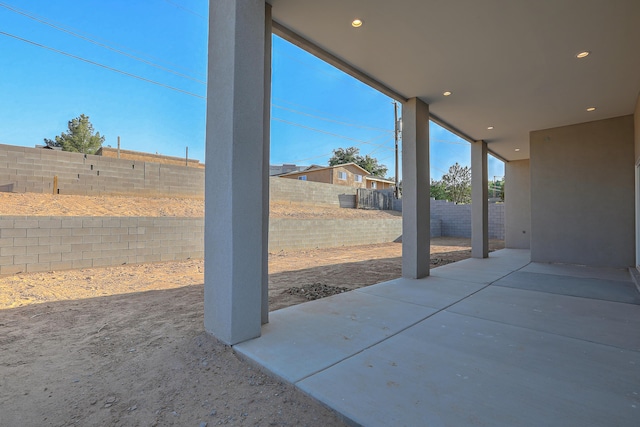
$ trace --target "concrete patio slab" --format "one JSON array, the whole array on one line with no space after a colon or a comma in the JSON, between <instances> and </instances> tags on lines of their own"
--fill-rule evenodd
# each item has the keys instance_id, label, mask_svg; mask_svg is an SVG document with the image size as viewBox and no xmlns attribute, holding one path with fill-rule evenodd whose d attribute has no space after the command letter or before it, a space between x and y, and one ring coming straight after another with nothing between
<instances>
[{"instance_id":1,"label":"concrete patio slab","mask_svg":"<svg viewBox=\"0 0 640 427\"><path fill-rule=\"evenodd\" d=\"M449 311L478 318L516 325L522 327L632 350L640 351L640 306L636 305L569 296L503 287L493 285L448 309ZM555 276L549 276L551 281Z\"/></svg>"},{"instance_id":2,"label":"concrete patio slab","mask_svg":"<svg viewBox=\"0 0 640 427\"><path fill-rule=\"evenodd\" d=\"M491 252L488 258L471 258L459 261L454 263L456 268L461 269L472 269L489 270L497 272L511 272L523 267L530 263L529 250L507 249L497 251ZM433 269L432 271L437 271L441 269L447 269L453 265L448 263L447 265Z\"/></svg>"},{"instance_id":3,"label":"concrete patio slab","mask_svg":"<svg viewBox=\"0 0 640 427\"><path fill-rule=\"evenodd\" d=\"M270 323L263 326L262 337L235 345L234 350L265 367L286 381L295 382L341 361L350 356L395 334L401 330L414 324L434 313L436 309L399 301L395 301L370 294L352 291L270 313Z\"/></svg>"},{"instance_id":4,"label":"concrete patio slab","mask_svg":"<svg viewBox=\"0 0 640 427\"><path fill-rule=\"evenodd\" d=\"M490 268L480 268L477 266L465 266L461 268L458 268L450 264L431 270L430 277L431 277L481 284L488 284L500 279L509 274L510 270L494 270Z\"/></svg>"},{"instance_id":5,"label":"concrete patio slab","mask_svg":"<svg viewBox=\"0 0 640 427\"><path fill-rule=\"evenodd\" d=\"M534 273L540 273L558 275L563 275L578 278L589 278L609 280L616 280L626 282L632 281L627 269L601 268L574 265L562 264L534 263L529 263L520 271Z\"/></svg>"},{"instance_id":6,"label":"concrete patio slab","mask_svg":"<svg viewBox=\"0 0 640 427\"><path fill-rule=\"evenodd\" d=\"M355 292L361 292L386 298L398 301L408 302L438 309L442 309L483 288L486 284L446 279L438 277L429 277L422 279L410 279L402 278L359 289Z\"/></svg>"},{"instance_id":7,"label":"concrete patio slab","mask_svg":"<svg viewBox=\"0 0 640 427\"><path fill-rule=\"evenodd\" d=\"M300 388L337 410L355 423L365 426L462 426L475 425L498 426L636 426L640 409L640 353L619 349L500 323L442 312L380 344L299 383Z\"/></svg>"},{"instance_id":8,"label":"concrete patio slab","mask_svg":"<svg viewBox=\"0 0 640 427\"><path fill-rule=\"evenodd\" d=\"M489 259L456 263L432 270L432 276L419 280L399 279L270 313L272 322L262 328L263 337L234 346L237 351L305 391L358 425L371 426L459 426L474 425L497 426L638 426L640 410L640 305L611 301L627 283L618 272L587 272L580 270L573 277L571 268L536 266L534 271L528 270L528 251L506 250L492 253ZM589 298L544 291L545 287L571 291L576 287L590 290ZM523 289L538 286L538 290Z\"/></svg>"},{"instance_id":9,"label":"concrete patio slab","mask_svg":"<svg viewBox=\"0 0 640 427\"><path fill-rule=\"evenodd\" d=\"M554 275L543 273L534 273L521 270L513 273L506 277L497 281L494 285L573 296L634 304L640 304L640 294L632 281L610 280L582 277L574 277L567 275Z\"/></svg>"}]
</instances>

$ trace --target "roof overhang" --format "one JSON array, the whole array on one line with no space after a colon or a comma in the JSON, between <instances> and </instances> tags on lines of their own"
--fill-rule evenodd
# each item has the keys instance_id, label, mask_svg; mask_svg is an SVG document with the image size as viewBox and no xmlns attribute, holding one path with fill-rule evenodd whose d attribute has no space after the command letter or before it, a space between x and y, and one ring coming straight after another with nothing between
<instances>
[{"instance_id":1,"label":"roof overhang","mask_svg":"<svg viewBox=\"0 0 640 427\"><path fill-rule=\"evenodd\" d=\"M377 0L271 0L275 32L393 98L400 100L417 97L428 103L433 120L470 141L485 140L493 154L507 161L529 158L529 131L631 114L640 88L640 0L510 0L459 0L455 1ZM584 59L576 59L576 53L587 50L592 53ZM357 17L365 23L359 28L352 27L351 23ZM595 112L586 110L595 105Z\"/></svg>"}]
</instances>

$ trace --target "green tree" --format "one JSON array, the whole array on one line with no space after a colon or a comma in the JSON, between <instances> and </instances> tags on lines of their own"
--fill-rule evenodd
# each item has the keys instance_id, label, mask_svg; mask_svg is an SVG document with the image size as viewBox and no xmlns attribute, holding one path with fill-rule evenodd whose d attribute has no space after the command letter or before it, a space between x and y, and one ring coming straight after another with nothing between
<instances>
[{"instance_id":1,"label":"green tree","mask_svg":"<svg viewBox=\"0 0 640 427\"><path fill-rule=\"evenodd\" d=\"M442 180L437 180L431 179L430 190L430 197L439 200L444 200L448 199L447 189L445 185Z\"/></svg>"},{"instance_id":2,"label":"green tree","mask_svg":"<svg viewBox=\"0 0 640 427\"><path fill-rule=\"evenodd\" d=\"M94 133L94 129L87 116L82 113L79 117L75 118L68 122L68 133L62 132L60 136L55 136L55 140L45 138L44 141L49 147L61 147L63 151L76 152L87 154L94 154L102 145L105 139L99 132Z\"/></svg>"},{"instance_id":3,"label":"green tree","mask_svg":"<svg viewBox=\"0 0 640 427\"><path fill-rule=\"evenodd\" d=\"M488 185L489 185L489 197L494 198L498 198L502 201L504 201L504 184L505 182L503 177L502 179L498 180L490 181Z\"/></svg>"},{"instance_id":4,"label":"green tree","mask_svg":"<svg viewBox=\"0 0 640 427\"><path fill-rule=\"evenodd\" d=\"M385 165L379 164L377 159L369 156L370 155L361 156L359 153L359 149L355 147L350 147L345 149L341 148L333 150L333 155L329 160L329 166L332 166L349 163L354 163L366 170L372 175L380 177L385 177L388 169Z\"/></svg>"},{"instance_id":5,"label":"green tree","mask_svg":"<svg viewBox=\"0 0 640 427\"><path fill-rule=\"evenodd\" d=\"M471 203L471 171L470 167L462 166L456 162L455 164L450 167L448 172L442 176L442 183L445 185L447 194L447 199L453 202L462 204Z\"/></svg>"}]
</instances>

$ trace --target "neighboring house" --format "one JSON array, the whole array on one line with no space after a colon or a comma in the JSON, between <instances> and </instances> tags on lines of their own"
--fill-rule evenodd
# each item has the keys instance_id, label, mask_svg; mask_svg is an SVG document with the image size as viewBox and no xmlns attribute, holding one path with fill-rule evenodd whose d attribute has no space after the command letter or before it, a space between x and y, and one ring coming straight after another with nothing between
<instances>
[{"instance_id":1,"label":"neighboring house","mask_svg":"<svg viewBox=\"0 0 640 427\"><path fill-rule=\"evenodd\" d=\"M307 168L307 166L298 166L294 164L284 164L282 165L270 165L269 170L269 175L274 176L281 175L286 173L295 172L303 170Z\"/></svg>"},{"instance_id":2,"label":"neighboring house","mask_svg":"<svg viewBox=\"0 0 640 427\"><path fill-rule=\"evenodd\" d=\"M394 182L383 178L372 176L365 169L354 163L348 163L334 166L326 166L312 165L302 171L283 174L279 176L285 178L347 186L357 188L378 189L380 190L393 188Z\"/></svg>"}]
</instances>

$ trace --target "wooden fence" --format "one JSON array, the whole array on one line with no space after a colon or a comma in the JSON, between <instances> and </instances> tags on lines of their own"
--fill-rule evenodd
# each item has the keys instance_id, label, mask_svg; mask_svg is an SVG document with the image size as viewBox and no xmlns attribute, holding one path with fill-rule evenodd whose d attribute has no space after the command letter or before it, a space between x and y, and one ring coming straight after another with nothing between
<instances>
[{"instance_id":1,"label":"wooden fence","mask_svg":"<svg viewBox=\"0 0 640 427\"><path fill-rule=\"evenodd\" d=\"M380 190L358 189L357 192L357 202L356 207L360 209L393 210L394 202L394 195L393 190Z\"/></svg>"}]
</instances>

